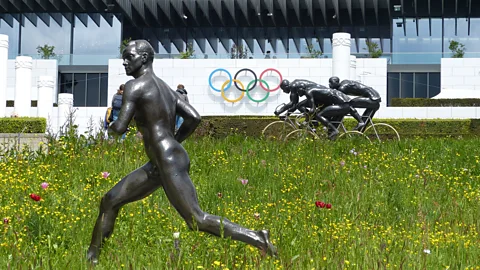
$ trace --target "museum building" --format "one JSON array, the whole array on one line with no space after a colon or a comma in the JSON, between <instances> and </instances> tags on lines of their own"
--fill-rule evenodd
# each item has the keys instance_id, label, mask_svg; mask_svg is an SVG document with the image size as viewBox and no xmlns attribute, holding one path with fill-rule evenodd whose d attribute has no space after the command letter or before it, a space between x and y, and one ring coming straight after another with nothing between
<instances>
[{"instance_id":1,"label":"museum building","mask_svg":"<svg viewBox=\"0 0 480 270\"><path fill-rule=\"evenodd\" d=\"M230 59L235 58L256 59L275 58L279 59L322 58L332 58L332 35L337 32L351 33L351 54L359 59L372 57L367 44L376 44L382 52L379 58L387 58L387 103L393 97L432 97L438 94L441 88L441 59L453 57L449 47L452 40L465 45L465 58L479 57L480 48L480 1L469 0L143 0L4 0L0 2L0 34L6 34L9 38L8 59L21 55L36 59L43 58L58 59L58 93L74 93L74 107L105 107L108 103L108 59L120 58L120 44L127 39L146 39L153 45L158 59L179 58L187 49L195 59ZM55 47L53 52L45 52L46 45ZM370 74L357 74L360 80Z\"/></svg>"}]
</instances>

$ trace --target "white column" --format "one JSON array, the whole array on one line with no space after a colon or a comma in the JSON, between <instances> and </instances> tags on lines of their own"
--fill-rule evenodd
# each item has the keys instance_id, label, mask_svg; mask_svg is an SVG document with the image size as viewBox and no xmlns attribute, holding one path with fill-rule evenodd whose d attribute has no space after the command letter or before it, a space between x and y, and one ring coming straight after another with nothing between
<instances>
[{"instance_id":1,"label":"white column","mask_svg":"<svg viewBox=\"0 0 480 270\"><path fill-rule=\"evenodd\" d=\"M5 117L6 115L6 98L7 78L7 69L8 53L9 39L8 35L0 34L0 117Z\"/></svg>"},{"instance_id":2,"label":"white column","mask_svg":"<svg viewBox=\"0 0 480 270\"><path fill-rule=\"evenodd\" d=\"M51 76L39 76L37 83L38 95L37 102L37 117L42 117L47 119L51 118L53 107L53 100L54 82L54 78Z\"/></svg>"},{"instance_id":3,"label":"white column","mask_svg":"<svg viewBox=\"0 0 480 270\"><path fill-rule=\"evenodd\" d=\"M340 81L350 78L350 51L351 35L348 33L334 33L332 43L332 59L333 65L332 76L336 76L339 77Z\"/></svg>"},{"instance_id":4,"label":"white column","mask_svg":"<svg viewBox=\"0 0 480 270\"><path fill-rule=\"evenodd\" d=\"M61 131L66 131L61 129L63 128L64 130L67 125L69 115L72 113L73 107L73 94L69 93L60 93L58 96L58 130Z\"/></svg>"},{"instance_id":5,"label":"white column","mask_svg":"<svg viewBox=\"0 0 480 270\"><path fill-rule=\"evenodd\" d=\"M352 80L357 81L356 70L356 56L351 55L350 58L350 80Z\"/></svg>"},{"instance_id":6,"label":"white column","mask_svg":"<svg viewBox=\"0 0 480 270\"><path fill-rule=\"evenodd\" d=\"M22 117L29 117L31 108L31 98L32 76L32 58L27 56L17 56L15 64L15 84L14 107L14 112L17 116Z\"/></svg>"}]
</instances>

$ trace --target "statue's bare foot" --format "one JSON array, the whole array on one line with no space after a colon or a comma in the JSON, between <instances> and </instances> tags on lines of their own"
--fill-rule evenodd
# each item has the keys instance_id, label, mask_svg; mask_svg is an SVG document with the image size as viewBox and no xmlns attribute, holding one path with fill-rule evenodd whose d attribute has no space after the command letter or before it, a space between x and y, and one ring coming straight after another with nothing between
<instances>
[{"instance_id":1,"label":"statue's bare foot","mask_svg":"<svg viewBox=\"0 0 480 270\"><path fill-rule=\"evenodd\" d=\"M90 247L87 254L87 261L95 265L98 264L98 253L99 253L98 249Z\"/></svg>"},{"instance_id":2,"label":"statue's bare foot","mask_svg":"<svg viewBox=\"0 0 480 270\"><path fill-rule=\"evenodd\" d=\"M262 251L266 252L268 254L273 257L277 257L277 250L275 246L271 243L268 230L263 230L259 231L259 235L263 238L265 245L264 247L261 247Z\"/></svg>"}]
</instances>

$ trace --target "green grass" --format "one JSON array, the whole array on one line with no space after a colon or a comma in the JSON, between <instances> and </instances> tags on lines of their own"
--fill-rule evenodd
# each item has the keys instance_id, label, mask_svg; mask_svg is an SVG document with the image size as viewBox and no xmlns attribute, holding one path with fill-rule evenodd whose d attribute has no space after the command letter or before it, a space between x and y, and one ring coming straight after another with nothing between
<instances>
[{"instance_id":1,"label":"green grass","mask_svg":"<svg viewBox=\"0 0 480 270\"><path fill-rule=\"evenodd\" d=\"M240 137L189 139L184 145L191 159L191 177L197 189L201 207L207 212L225 217L252 229L270 229L272 239L279 249L279 258L263 257L258 250L242 243L189 230L183 220L170 205L163 191L159 190L145 199L125 206L118 218L114 233L103 249L97 269L262 269L447 269L480 269L479 205L480 188L478 163L480 159L480 139L423 139L377 144L360 144L356 142L295 142L286 144ZM0 246L0 269L90 269L85 259L101 196L125 175L146 162L142 144L134 138L129 137L123 144L99 142L89 145L67 139L51 147L49 154L34 158L28 151L9 157L0 164L0 218L7 218L9 223L1 225ZM180 250L174 249L173 232L180 232ZM315 207L316 200L331 203L332 209ZM31 192L43 197L39 203L29 198ZM43 181L50 184L45 191L39 186ZM101 177L104 170L112 173L105 179ZM248 184L242 185L238 178L248 179Z\"/></svg>"}]
</instances>

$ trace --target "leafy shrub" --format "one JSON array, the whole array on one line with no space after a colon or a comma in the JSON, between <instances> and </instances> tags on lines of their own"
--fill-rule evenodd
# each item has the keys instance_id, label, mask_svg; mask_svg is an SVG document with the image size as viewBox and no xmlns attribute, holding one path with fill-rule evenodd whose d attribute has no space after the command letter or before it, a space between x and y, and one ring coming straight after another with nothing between
<instances>
[{"instance_id":1,"label":"leafy shrub","mask_svg":"<svg viewBox=\"0 0 480 270\"><path fill-rule=\"evenodd\" d=\"M45 118L29 117L10 117L8 118L0 118L0 133L45 133L47 124Z\"/></svg>"},{"instance_id":2,"label":"leafy shrub","mask_svg":"<svg viewBox=\"0 0 480 270\"><path fill-rule=\"evenodd\" d=\"M440 99L418 98L392 98L390 106L395 107L475 107L480 106L480 99L476 98Z\"/></svg>"}]
</instances>

